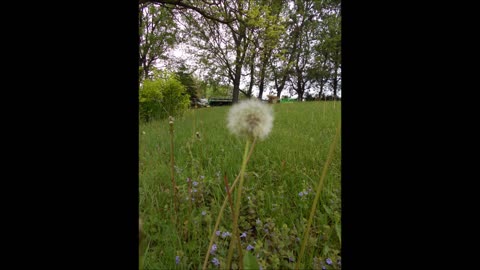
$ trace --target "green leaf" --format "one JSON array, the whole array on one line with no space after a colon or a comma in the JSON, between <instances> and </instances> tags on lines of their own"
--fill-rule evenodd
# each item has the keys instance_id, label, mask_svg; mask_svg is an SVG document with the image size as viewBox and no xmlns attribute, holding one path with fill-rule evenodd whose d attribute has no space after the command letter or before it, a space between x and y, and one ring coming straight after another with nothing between
<instances>
[{"instance_id":1,"label":"green leaf","mask_svg":"<svg viewBox=\"0 0 480 270\"><path fill-rule=\"evenodd\" d=\"M337 235L341 243L341 228L340 223L336 223L335 226Z\"/></svg>"},{"instance_id":2,"label":"green leaf","mask_svg":"<svg viewBox=\"0 0 480 270\"><path fill-rule=\"evenodd\" d=\"M257 261L253 254L249 253L251 252L247 252L244 254L243 261L244 269L259 269L259 266Z\"/></svg>"}]
</instances>

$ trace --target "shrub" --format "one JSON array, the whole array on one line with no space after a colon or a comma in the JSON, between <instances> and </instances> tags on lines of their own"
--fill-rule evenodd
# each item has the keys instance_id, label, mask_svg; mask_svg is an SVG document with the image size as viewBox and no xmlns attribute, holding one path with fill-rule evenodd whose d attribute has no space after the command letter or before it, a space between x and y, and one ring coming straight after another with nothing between
<instances>
[{"instance_id":1,"label":"shrub","mask_svg":"<svg viewBox=\"0 0 480 270\"><path fill-rule=\"evenodd\" d=\"M165 77L152 80L145 80L140 87L139 96L139 115L141 120L145 121L149 121L153 119L163 119L169 116L181 116L188 108L190 101L190 97L186 91L185 86L181 84L175 76L176 75L168 74Z\"/></svg>"}]
</instances>

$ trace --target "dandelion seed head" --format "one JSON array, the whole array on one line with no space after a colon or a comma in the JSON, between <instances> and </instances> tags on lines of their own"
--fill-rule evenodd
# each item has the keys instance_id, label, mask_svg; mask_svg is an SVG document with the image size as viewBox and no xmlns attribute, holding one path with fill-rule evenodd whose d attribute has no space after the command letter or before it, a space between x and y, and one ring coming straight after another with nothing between
<instances>
[{"instance_id":1,"label":"dandelion seed head","mask_svg":"<svg viewBox=\"0 0 480 270\"><path fill-rule=\"evenodd\" d=\"M232 133L238 136L244 136L252 138L256 138L263 140L268 136L273 126L273 120L274 120L272 108L268 105L261 102L255 99L251 99L244 101L242 101L232 106L228 114L228 122L227 127Z\"/></svg>"}]
</instances>

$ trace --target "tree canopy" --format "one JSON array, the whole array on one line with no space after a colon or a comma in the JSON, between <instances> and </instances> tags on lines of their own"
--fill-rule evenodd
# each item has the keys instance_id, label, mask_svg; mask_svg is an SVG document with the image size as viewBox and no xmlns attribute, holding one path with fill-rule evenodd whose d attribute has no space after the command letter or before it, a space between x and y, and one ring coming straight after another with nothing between
<instances>
[{"instance_id":1,"label":"tree canopy","mask_svg":"<svg viewBox=\"0 0 480 270\"><path fill-rule=\"evenodd\" d=\"M258 98L262 98L266 94L276 94L279 98L284 91L298 96L298 100L329 95L337 97L341 86L341 17L340 0L187 0L139 0L139 43L140 47L139 66L140 81L150 79L154 70L164 62L177 61L171 51L181 45L189 55L189 64L182 63L174 70L192 98L211 94L207 89L216 89L220 86L229 88L234 102L238 102L240 93L246 96L253 96L254 90L258 93Z\"/></svg>"}]
</instances>

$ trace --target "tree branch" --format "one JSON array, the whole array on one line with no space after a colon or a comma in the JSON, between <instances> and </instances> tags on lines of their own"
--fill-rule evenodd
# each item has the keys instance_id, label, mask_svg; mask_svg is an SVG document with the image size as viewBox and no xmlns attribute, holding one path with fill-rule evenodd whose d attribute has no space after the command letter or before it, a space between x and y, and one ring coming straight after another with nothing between
<instances>
[{"instance_id":1,"label":"tree branch","mask_svg":"<svg viewBox=\"0 0 480 270\"><path fill-rule=\"evenodd\" d=\"M236 20L232 19L226 20L213 16L215 15L208 14L207 11L194 6L181 0L139 0L139 4L150 3L161 4L165 5L168 4L176 6L182 7L193 10L197 12L206 18L225 24L229 24L234 21ZM207 4L211 5L211 2Z\"/></svg>"}]
</instances>

